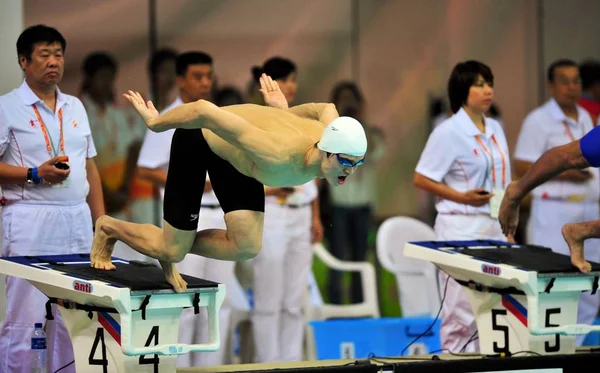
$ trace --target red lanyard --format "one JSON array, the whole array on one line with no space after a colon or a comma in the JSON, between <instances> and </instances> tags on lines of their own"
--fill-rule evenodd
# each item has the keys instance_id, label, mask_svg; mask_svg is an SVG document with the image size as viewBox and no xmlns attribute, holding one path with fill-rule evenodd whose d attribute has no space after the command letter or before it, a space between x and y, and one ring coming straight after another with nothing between
<instances>
[{"instance_id":1,"label":"red lanyard","mask_svg":"<svg viewBox=\"0 0 600 373\"><path fill-rule=\"evenodd\" d=\"M495 145L501 157L502 165L502 188L506 188L506 161L505 156L499 145L496 139L494 134L491 138ZM489 155L491 159L492 177L492 182L496 188L496 175L494 158L492 152L486 147L484 143L481 139L480 136L476 136L477 141L479 142L485 153Z\"/></svg>"},{"instance_id":2,"label":"red lanyard","mask_svg":"<svg viewBox=\"0 0 600 373\"><path fill-rule=\"evenodd\" d=\"M567 136L572 140L570 141L574 141L576 140L573 135L570 129L569 123L565 120L563 120L563 126L564 126L567 133ZM581 126L582 134L584 133L583 124L577 123Z\"/></svg>"},{"instance_id":3,"label":"red lanyard","mask_svg":"<svg viewBox=\"0 0 600 373\"><path fill-rule=\"evenodd\" d=\"M38 110L35 104L32 105L41 129L44 136L45 141L47 150L51 157L59 155L54 151L54 147L51 141L48 131ZM58 112L60 126L59 149L62 155L65 155L64 139L63 128L63 119L62 108L60 108Z\"/></svg>"}]
</instances>

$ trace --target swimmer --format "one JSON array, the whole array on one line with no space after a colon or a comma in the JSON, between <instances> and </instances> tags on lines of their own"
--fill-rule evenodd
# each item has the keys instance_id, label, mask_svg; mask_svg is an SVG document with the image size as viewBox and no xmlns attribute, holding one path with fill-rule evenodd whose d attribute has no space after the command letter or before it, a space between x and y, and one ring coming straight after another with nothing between
<instances>
[{"instance_id":1,"label":"swimmer","mask_svg":"<svg viewBox=\"0 0 600 373\"><path fill-rule=\"evenodd\" d=\"M600 167L600 127L596 127L580 139L561 146L551 148L537 160L520 180L514 181L507 187L499 212L499 219L503 232L509 239L513 239L518 223L520 202L527 194L538 186L567 170L576 169L580 170L590 167ZM591 270L591 264L585 260L584 251L584 240L591 238L600 238L600 220L565 224L562 229L562 234L570 249L572 264L585 274Z\"/></svg>"},{"instance_id":2,"label":"swimmer","mask_svg":"<svg viewBox=\"0 0 600 373\"><path fill-rule=\"evenodd\" d=\"M260 79L261 91L268 106L247 104L219 107L205 100L184 104L160 115L151 102L145 102L139 93L130 91L123 96L134 106L152 132L174 131L167 179L165 184L163 228L148 224L136 224L104 216L97 220L91 252L91 264L94 268L108 270L115 268L110 259L115 241L121 241L140 253L159 260L163 268L167 280L178 292L185 290L186 284L174 267L174 263L179 262L189 253L222 260L242 261L255 257L261 249L265 202L264 185L281 187L301 185L317 177L325 179L332 185L339 186L365 161L364 157L367 150L367 139L362 125L351 117L340 117L334 105L327 103L309 103L288 108L286 99L275 81L263 74ZM213 189L225 213L226 230L210 229L196 232L206 171L209 173Z\"/></svg>"}]
</instances>

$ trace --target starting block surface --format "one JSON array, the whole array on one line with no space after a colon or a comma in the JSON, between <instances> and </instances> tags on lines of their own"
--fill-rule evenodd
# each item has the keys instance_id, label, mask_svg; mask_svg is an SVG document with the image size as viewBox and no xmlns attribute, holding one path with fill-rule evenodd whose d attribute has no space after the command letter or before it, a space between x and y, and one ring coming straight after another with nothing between
<instances>
[{"instance_id":1,"label":"starting block surface","mask_svg":"<svg viewBox=\"0 0 600 373\"><path fill-rule=\"evenodd\" d=\"M151 372L175 372L176 355L197 351L215 351L220 347L218 312L225 296L225 285L181 274L188 285L184 293L175 293L170 284L166 282L163 270L150 263L129 261L115 257L111 259L117 270L108 271L91 268L89 254L65 255L6 257L0 258L0 273L27 280L50 298L50 303L56 303L69 332L74 349L75 365L78 372L124 372L128 371ZM178 343L179 320L182 310L192 306L197 313L200 307L206 307L208 312L209 342L190 346Z\"/></svg>"},{"instance_id":2,"label":"starting block surface","mask_svg":"<svg viewBox=\"0 0 600 373\"><path fill-rule=\"evenodd\" d=\"M90 258L88 254L73 254L71 255L40 256L4 257L2 260L42 269L52 269L80 279L101 281L106 285L119 288L129 288L132 293L140 292L155 293L173 293L172 287L165 279L163 271L154 265L149 263L125 260L113 257L112 261L117 270L108 271L95 269L90 266ZM213 289L218 287L218 283L182 274L183 279L188 283L188 289Z\"/></svg>"},{"instance_id":3,"label":"starting block surface","mask_svg":"<svg viewBox=\"0 0 600 373\"><path fill-rule=\"evenodd\" d=\"M482 261L509 265L525 271L534 271L540 274L547 274L556 275L557 273L574 274L580 274L579 270L571 264L570 257L565 255L554 252L549 248L540 246L530 245L520 245L499 241L475 240L477 241L454 241L432 242L421 242L415 243L428 248L467 255ZM591 262L592 266L592 272L600 272L600 264Z\"/></svg>"},{"instance_id":4,"label":"starting block surface","mask_svg":"<svg viewBox=\"0 0 600 373\"><path fill-rule=\"evenodd\" d=\"M404 252L407 256L432 262L466 288L478 326L481 353L491 354L504 352L533 351L541 354L558 353L573 353L575 349L575 335L600 330L598 326L577 324L577 307L580 294L587 291L597 292L600 273L600 263L590 262L593 271L584 274L571 264L569 256L556 253L549 248L537 246L512 244L507 242L491 240L476 240L472 241L434 241L410 242L405 245Z\"/></svg>"}]
</instances>

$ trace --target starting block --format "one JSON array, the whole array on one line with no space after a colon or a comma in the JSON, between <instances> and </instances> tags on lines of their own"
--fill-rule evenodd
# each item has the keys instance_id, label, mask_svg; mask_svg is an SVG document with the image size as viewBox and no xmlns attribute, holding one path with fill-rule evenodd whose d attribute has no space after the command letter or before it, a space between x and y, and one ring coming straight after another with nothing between
<instances>
[{"instance_id":1,"label":"starting block","mask_svg":"<svg viewBox=\"0 0 600 373\"><path fill-rule=\"evenodd\" d=\"M597 292L600 273L600 264L591 262L592 272L584 274L571 264L569 256L555 253L550 248L528 245L519 245L501 241L434 241L408 242L404 248L404 255L432 262L463 286L467 292L476 318L481 354L515 353L521 351L529 351L541 354L565 354L574 353L576 348L575 336L600 330L600 326L577 324L577 310L580 293L588 291ZM442 292L445 284L440 284Z\"/></svg>"},{"instance_id":2,"label":"starting block","mask_svg":"<svg viewBox=\"0 0 600 373\"><path fill-rule=\"evenodd\" d=\"M56 303L70 335L74 350L76 372L176 372L176 355L199 351L216 351L220 346L218 313L225 296L225 285L184 275L182 275L189 287L182 293L175 293L164 277L162 269L148 263L130 261L113 257L112 261L117 269L112 271L98 270L91 267L89 254L10 257L0 258L0 273L25 279L50 298L47 308L47 318L53 318L49 303ZM179 321L182 310L192 306L197 313L200 307L207 307L209 327L209 342L202 344L190 345L178 343Z\"/></svg>"}]
</instances>

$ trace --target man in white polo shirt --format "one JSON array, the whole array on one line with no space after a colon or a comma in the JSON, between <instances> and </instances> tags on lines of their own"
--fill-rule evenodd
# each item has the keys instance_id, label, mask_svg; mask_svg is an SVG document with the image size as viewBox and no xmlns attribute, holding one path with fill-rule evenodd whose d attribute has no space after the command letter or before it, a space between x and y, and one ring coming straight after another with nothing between
<instances>
[{"instance_id":1,"label":"man in white polo shirt","mask_svg":"<svg viewBox=\"0 0 600 373\"><path fill-rule=\"evenodd\" d=\"M302 359L302 345L305 322L302 308L308 285L313 256L312 247L313 239L313 202L318 196L317 185L314 180L302 185L288 188L272 188L275 192L265 194L265 218L262 250L252 262L254 286L254 309L252 315L253 331L257 362L290 361L298 361Z\"/></svg>"},{"instance_id":2,"label":"man in white polo shirt","mask_svg":"<svg viewBox=\"0 0 600 373\"><path fill-rule=\"evenodd\" d=\"M302 185L294 187L266 187L265 192L265 213L261 253L252 262L253 277L254 307L252 314L252 322L256 356L255 361L259 363L278 361L298 361L302 359L302 345L305 322L302 308L311 272L313 254L312 243L322 240L323 229L320 217L317 183L314 179ZM259 82L262 74L266 74L276 82L289 106L295 101L297 86L297 68L294 62L286 58L276 56L268 59L261 67L254 67L252 71L255 81Z\"/></svg>"},{"instance_id":3,"label":"man in white polo shirt","mask_svg":"<svg viewBox=\"0 0 600 373\"><path fill-rule=\"evenodd\" d=\"M61 92L57 86L63 77L66 40L56 29L38 24L23 31L16 44L19 63L25 75L25 80L20 87L0 97L0 181L3 193L2 225L3 229L2 256L10 256L90 253L93 236L93 222L105 212L99 174L93 159L96 153L85 109L79 99ZM53 372L73 361L73 350L68 333L54 305L53 310L54 320L45 321L47 298L27 281L7 276L7 311L0 335L0 372L31 372L31 335L35 323L45 323L48 344L47 355L47 370ZM72 365L61 372L75 372Z\"/></svg>"},{"instance_id":4,"label":"man in white polo shirt","mask_svg":"<svg viewBox=\"0 0 600 373\"><path fill-rule=\"evenodd\" d=\"M548 67L547 85L553 97L544 104L537 108L526 117L520 132L514 155L516 173L519 178L523 176L533 163L549 149L561 145L580 139L594 127L588 112L577 104L581 94L581 83L578 66L575 62L568 60L557 60ZM565 172L534 189L530 215L528 243L549 247L556 252L569 255L569 248L562 236L561 230L564 224L599 219L600 215L598 203L600 188L598 169L590 168L584 170L573 169ZM600 303L600 294L593 295L588 292L581 295L578 310L578 323L592 324L597 314ZM591 261L600 261L600 240L591 238L586 244L586 258ZM585 334L577 337L578 346L585 340Z\"/></svg>"},{"instance_id":5,"label":"man in white polo shirt","mask_svg":"<svg viewBox=\"0 0 600 373\"><path fill-rule=\"evenodd\" d=\"M186 52L178 56L176 61L177 81L179 88L179 95L174 102L164 109L164 113L184 103L193 102L201 99L210 100L213 83L213 62L210 56L201 52ZM171 141L174 130L158 133L147 130L138 161L140 175L159 186L163 197L169 164ZM177 268L180 273L226 284L228 290L231 282L235 281L234 270L235 261L222 261L193 255L187 257L181 262L176 264ZM231 306L228 295L220 311L220 331L222 348L212 353L192 353L178 356L178 367L213 366L222 364L229 327L229 321L231 313ZM202 199L202 209L198 219L198 230L214 228L219 229L226 229L224 218L224 213L211 187L210 180L207 176ZM206 314L203 309L199 315L195 315L193 309L185 309L182 314L180 321L179 342L189 344L202 343L208 335Z\"/></svg>"}]
</instances>

